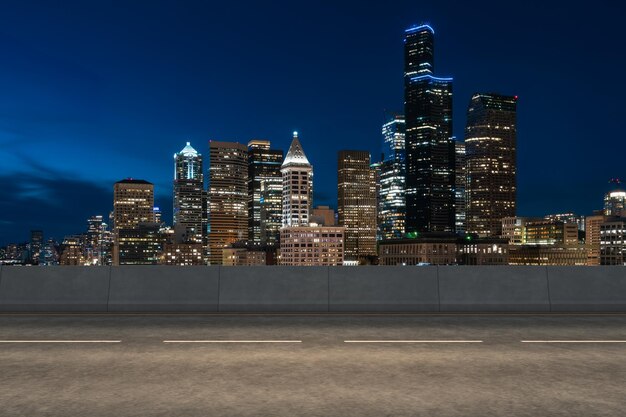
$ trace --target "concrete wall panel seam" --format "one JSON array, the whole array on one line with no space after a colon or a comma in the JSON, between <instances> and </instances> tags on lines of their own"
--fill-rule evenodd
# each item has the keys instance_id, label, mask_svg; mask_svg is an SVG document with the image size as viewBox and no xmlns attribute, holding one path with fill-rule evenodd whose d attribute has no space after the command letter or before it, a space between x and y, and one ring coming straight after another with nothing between
<instances>
[{"instance_id":1,"label":"concrete wall panel seam","mask_svg":"<svg viewBox=\"0 0 626 417\"><path fill-rule=\"evenodd\" d=\"M546 277L547 291L549 307L549 311L552 312L552 303L550 289L550 282L549 271L548 266L545 266Z\"/></svg>"}]
</instances>

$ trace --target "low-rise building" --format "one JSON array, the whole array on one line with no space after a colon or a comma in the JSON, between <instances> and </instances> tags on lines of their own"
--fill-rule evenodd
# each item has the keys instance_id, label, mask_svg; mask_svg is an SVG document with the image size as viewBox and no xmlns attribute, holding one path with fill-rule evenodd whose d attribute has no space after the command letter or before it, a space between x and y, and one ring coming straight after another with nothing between
<instances>
[{"instance_id":1,"label":"low-rise building","mask_svg":"<svg viewBox=\"0 0 626 417\"><path fill-rule=\"evenodd\" d=\"M344 241L345 229L342 227L335 227L317 226L313 224L307 226L285 227L281 228L280 251L279 264L289 266L331 266L342 265L344 260Z\"/></svg>"},{"instance_id":2,"label":"low-rise building","mask_svg":"<svg viewBox=\"0 0 626 417\"><path fill-rule=\"evenodd\" d=\"M509 265L541 265L562 266L587 265L588 251L587 247L583 245L511 245L509 248Z\"/></svg>"}]
</instances>

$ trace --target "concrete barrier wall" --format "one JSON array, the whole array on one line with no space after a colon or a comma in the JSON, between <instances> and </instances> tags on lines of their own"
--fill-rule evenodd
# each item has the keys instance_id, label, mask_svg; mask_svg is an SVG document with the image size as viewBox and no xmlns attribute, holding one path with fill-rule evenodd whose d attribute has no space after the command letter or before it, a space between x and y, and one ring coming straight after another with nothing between
<instances>
[{"instance_id":1,"label":"concrete barrier wall","mask_svg":"<svg viewBox=\"0 0 626 417\"><path fill-rule=\"evenodd\" d=\"M329 311L342 312L435 312L439 310L437 273L437 267L408 268L400 266L379 267L375 266L365 266L361 267L329 268Z\"/></svg>"},{"instance_id":2,"label":"concrete barrier wall","mask_svg":"<svg viewBox=\"0 0 626 417\"><path fill-rule=\"evenodd\" d=\"M110 312L152 311L211 312L218 312L218 295L219 267L186 267L120 266L111 268L111 275L108 308Z\"/></svg>"},{"instance_id":3,"label":"concrete barrier wall","mask_svg":"<svg viewBox=\"0 0 626 417\"><path fill-rule=\"evenodd\" d=\"M510 266L373 267L202 267L129 266L119 267L28 267L0 266L0 311L7 312L275 312L582 312L626 312L626 267L532 267Z\"/></svg>"},{"instance_id":4,"label":"concrete barrier wall","mask_svg":"<svg viewBox=\"0 0 626 417\"><path fill-rule=\"evenodd\" d=\"M599 266L595 267L554 267L548 268L549 292L552 311L559 312L589 311L602 312L626 312L626 267Z\"/></svg>"},{"instance_id":5,"label":"concrete barrier wall","mask_svg":"<svg viewBox=\"0 0 626 417\"><path fill-rule=\"evenodd\" d=\"M500 311L523 312L545 312L550 311L548 291L547 273L545 267L519 266L500 267L496 266L471 266L467 267L451 266L437 267L439 274L440 311L445 312L463 311L478 312L495 312Z\"/></svg>"},{"instance_id":6,"label":"concrete barrier wall","mask_svg":"<svg viewBox=\"0 0 626 417\"><path fill-rule=\"evenodd\" d=\"M256 267L220 267L219 306L219 311L226 312L267 312L271 311L282 312L328 312L328 267L297 267L260 266Z\"/></svg>"},{"instance_id":7,"label":"concrete barrier wall","mask_svg":"<svg viewBox=\"0 0 626 417\"><path fill-rule=\"evenodd\" d=\"M2 268L0 279L0 311L74 311L78 312L82 311L107 312L107 296L111 267L24 267L6 266Z\"/></svg>"}]
</instances>

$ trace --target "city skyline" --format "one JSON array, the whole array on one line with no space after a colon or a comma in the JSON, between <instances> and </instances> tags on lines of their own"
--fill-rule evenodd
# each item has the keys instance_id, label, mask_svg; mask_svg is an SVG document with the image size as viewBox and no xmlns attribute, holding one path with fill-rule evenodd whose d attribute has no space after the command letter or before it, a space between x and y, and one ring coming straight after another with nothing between
<instances>
[{"instance_id":1,"label":"city skyline","mask_svg":"<svg viewBox=\"0 0 626 417\"><path fill-rule=\"evenodd\" d=\"M455 77L454 134L462 139L464 107L474 91L519 94L518 176L519 180L518 215L541 215L553 212L573 211L579 214L588 214L601 207L600 201L608 187L607 178L623 176L620 163L610 163L613 153L604 154L604 163L593 163L583 182L573 166L583 166L585 156L593 159L595 150L575 138L583 136L589 119L577 135L565 137L572 126L561 124L557 141L546 142L547 136L555 127L545 124L546 112L538 112L537 101L551 96L551 91L526 90L524 80L506 75L519 73L514 71L498 74L487 68L493 79L490 86L471 69L454 63L464 40L455 37L455 29L449 26L455 19L442 19L438 14L421 12L409 20L372 31L383 38L375 44L389 51L393 59L377 77L389 92L389 100L367 101L368 111L363 116L338 112L331 118L316 117L317 124L297 115L281 115L280 121L270 118L259 123L234 124L228 134L185 132L170 135L166 120L162 125L154 118L140 118L127 134L137 133L137 128L159 129L159 138L146 147L146 139L129 141L123 152L114 152L123 132L121 128L106 142L82 140L85 136L61 125L32 141L25 139L35 134L38 123L32 123L31 130L19 126L11 112L3 114L4 163L0 176L8 192L0 207L1 244L27 240L30 229L42 229L47 237L53 236L60 240L63 236L83 230L86 218L98 214L106 216L112 208L110 184L126 177L142 178L155 184L155 197L166 221L171 222L171 155L189 140L203 155L208 155L208 139L246 143L253 138L267 138L279 149L287 149L291 130L300 129L312 164L316 166L316 204L336 205L335 151L347 148L369 150L374 162L380 148L380 125L383 121L383 110L401 110L402 82L401 38L404 29L422 18L431 22L437 31L437 73L449 74ZM532 147L542 145L546 154L561 151L570 172L555 168L548 181L543 177L547 172L535 167L554 158L535 154ZM40 117L55 118L56 110L39 108L43 100L27 101L37 97L26 91L16 107L26 113L37 110ZM181 118L196 129L198 123L208 124L214 117L206 113ZM338 75L326 71L324 77L334 75L331 82L351 88L353 82L340 70ZM33 51L9 50L17 59L15 68L19 68ZM79 121L86 130L98 130L99 122L88 115ZM551 114L557 125L559 112L568 109L564 94ZM79 97L85 104L102 97L87 88ZM34 75L59 76L59 67L53 65ZM494 46L479 44L472 49L480 57ZM332 124L338 121L351 121L351 135L344 135L346 127ZM608 145L619 143L618 134L603 136ZM552 32L545 28L536 28L529 36ZM514 59L514 51L503 50L498 55ZM598 45L593 52L604 51L611 39L605 38L606 44ZM329 91L324 100L334 110L333 97ZM380 118L372 123L364 116L379 113ZM551 81L558 92L563 88L560 79ZM572 113L567 113L571 125L580 127ZM603 125L608 133L613 123L609 120ZM65 213L68 206L76 207L77 212ZM64 91L75 92L70 81ZM57 148L55 152L46 152L51 143ZM44 89L49 100L57 96ZM50 78L35 78L36 82L50 81ZM592 113L599 110L592 106L585 110ZM54 140L54 134L70 138ZM306 146L313 141L325 146ZM320 107L320 116L329 111ZM232 90L236 96L242 96L241 91ZM592 100L585 91L585 102ZM8 89L9 96L18 90ZM147 89L158 95L158 89ZM389 21L399 18L384 16ZM267 130L270 122L275 130ZM624 87L618 83L617 92ZM300 96L292 92L288 97Z\"/></svg>"}]
</instances>

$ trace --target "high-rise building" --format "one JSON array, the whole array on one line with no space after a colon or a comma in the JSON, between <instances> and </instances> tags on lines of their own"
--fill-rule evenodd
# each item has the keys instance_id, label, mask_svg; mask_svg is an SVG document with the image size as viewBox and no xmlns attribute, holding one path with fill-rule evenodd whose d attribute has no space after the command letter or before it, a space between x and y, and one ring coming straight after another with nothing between
<instances>
[{"instance_id":1,"label":"high-rise building","mask_svg":"<svg viewBox=\"0 0 626 417\"><path fill-rule=\"evenodd\" d=\"M405 120L403 115L397 115L383 125L382 130L383 143L382 158L380 166L378 198L379 220L379 239L383 240L404 238L406 205L405 194L406 171L405 150Z\"/></svg>"},{"instance_id":2,"label":"high-rise building","mask_svg":"<svg viewBox=\"0 0 626 417\"><path fill-rule=\"evenodd\" d=\"M148 181L129 178L115 183L114 186L114 199L113 203L114 209L113 213L114 225L115 230L137 227L141 222L154 222L154 185Z\"/></svg>"},{"instance_id":3,"label":"high-rise building","mask_svg":"<svg viewBox=\"0 0 626 417\"><path fill-rule=\"evenodd\" d=\"M466 204L467 232L485 237L502 235L502 219L506 217L514 217L516 210L516 117L517 97L494 94L484 94L476 93L471 99L468 109L465 136L467 180L466 184Z\"/></svg>"},{"instance_id":4,"label":"high-rise building","mask_svg":"<svg viewBox=\"0 0 626 417\"><path fill-rule=\"evenodd\" d=\"M406 212L405 229L406 233L427 232L454 232L455 226L454 196L455 178L455 150L452 138L452 78L439 78L434 75L434 31L430 25L418 25L405 30L404 47L404 98L406 125Z\"/></svg>"},{"instance_id":5,"label":"high-rise building","mask_svg":"<svg viewBox=\"0 0 626 417\"><path fill-rule=\"evenodd\" d=\"M103 221L103 215L96 215L91 217L87 220L88 226L86 237L86 263L90 265L106 265L103 262L103 254L106 250L104 247L105 243L104 235L107 225Z\"/></svg>"},{"instance_id":6,"label":"high-rise building","mask_svg":"<svg viewBox=\"0 0 626 417\"><path fill-rule=\"evenodd\" d=\"M31 230L30 249L30 260L33 265L39 265L41 258L41 253L44 242L44 238L43 231L39 230Z\"/></svg>"},{"instance_id":7,"label":"high-rise building","mask_svg":"<svg viewBox=\"0 0 626 417\"><path fill-rule=\"evenodd\" d=\"M376 194L375 172L370 166L370 154L366 151L345 150L338 152L338 225L345 227L344 252L344 259L353 261L362 260L376 256L377 203Z\"/></svg>"},{"instance_id":8,"label":"high-rise building","mask_svg":"<svg viewBox=\"0 0 626 417\"><path fill-rule=\"evenodd\" d=\"M207 200L204 188L203 157L187 142L185 147L179 152L174 154L175 166L173 185L173 222L176 244L200 244L204 249L204 257L208 256L207 229L208 225L207 212Z\"/></svg>"},{"instance_id":9,"label":"high-rise building","mask_svg":"<svg viewBox=\"0 0 626 417\"><path fill-rule=\"evenodd\" d=\"M279 230L282 224L282 191L283 185L282 181L281 166L284 156L282 150L274 150L270 148L270 141L254 139L248 142L248 240L259 245L277 245L279 237Z\"/></svg>"},{"instance_id":10,"label":"high-rise building","mask_svg":"<svg viewBox=\"0 0 626 417\"><path fill-rule=\"evenodd\" d=\"M466 151L465 144L461 142L455 141L455 163L456 167L455 180L455 229L457 233L465 233L466 229L466 178L467 180L466 171Z\"/></svg>"},{"instance_id":11,"label":"high-rise building","mask_svg":"<svg viewBox=\"0 0 626 417\"><path fill-rule=\"evenodd\" d=\"M600 265L626 265L626 217L621 217L614 216L604 221L600 226Z\"/></svg>"},{"instance_id":12,"label":"high-rise building","mask_svg":"<svg viewBox=\"0 0 626 417\"><path fill-rule=\"evenodd\" d=\"M209 172L208 189L209 211L209 230L208 239L210 264L222 264L222 250L235 242L247 239L248 235L247 207L248 191L247 185L248 167L248 150L245 145L234 142L209 141Z\"/></svg>"},{"instance_id":13,"label":"high-rise building","mask_svg":"<svg viewBox=\"0 0 626 417\"><path fill-rule=\"evenodd\" d=\"M283 182L283 191L282 195L283 207L283 226L280 230L280 253L279 264L290 266L320 266L341 265L343 261L344 227L322 226L310 225L313 189L313 169L306 156L299 140L297 132L294 132L292 142L281 167Z\"/></svg>"},{"instance_id":14,"label":"high-rise building","mask_svg":"<svg viewBox=\"0 0 626 417\"><path fill-rule=\"evenodd\" d=\"M601 225L607 220L608 216L606 216L602 210L594 211L594 214L585 218L585 244L587 248L587 252L588 256L587 263L588 266L595 266L600 265L601 262L600 258L601 244Z\"/></svg>"},{"instance_id":15,"label":"high-rise building","mask_svg":"<svg viewBox=\"0 0 626 417\"><path fill-rule=\"evenodd\" d=\"M60 265L69 266L80 266L85 265L85 259L83 254L84 240L84 236L80 235L76 235L72 236L66 236L61 244Z\"/></svg>"},{"instance_id":16,"label":"high-rise building","mask_svg":"<svg viewBox=\"0 0 626 417\"><path fill-rule=\"evenodd\" d=\"M604 211L605 215L610 216L626 216L626 191L620 189L616 189L607 193L604 198Z\"/></svg>"},{"instance_id":17,"label":"high-rise building","mask_svg":"<svg viewBox=\"0 0 626 417\"><path fill-rule=\"evenodd\" d=\"M157 223L152 222L148 223L141 223L136 227L132 228L118 229L116 233L116 243L117 251L116 253L117 265L155 265L160 263L161 258L164 246L164 239L160 232L160 228Z\"/></svg>"},{"instance_id":18,"label":"high-rise building","mask_svg":"<svg viewBox=\"0 0 626 417\"><path fill-rule=\"evenodd\" d=\"M283 162L281 166L282 182L283 187L282 192L282 223L283 227L299 226L305 226L309 224L309 218L312 206L313 174L313 168L309 162L304 152L301 144L298 138L298 133L294 131L292 142Z\"/></svg>"},{"instance_id":19,"label":"high-rise building","mask_svg":"<svg viewBox=\"0 0 626 417\"><path fill-rule=\"evenodd\" d=\"M154 246L144 235L143 230L150 225L155 225L154 208L154 185L146 180L126 179L114 184L113 218L114 222L114 243L112 261L114 265L137 264L153 264L152 250ZM142 226L142 232L137 231Z\"/></svg>"}]
</instances>

